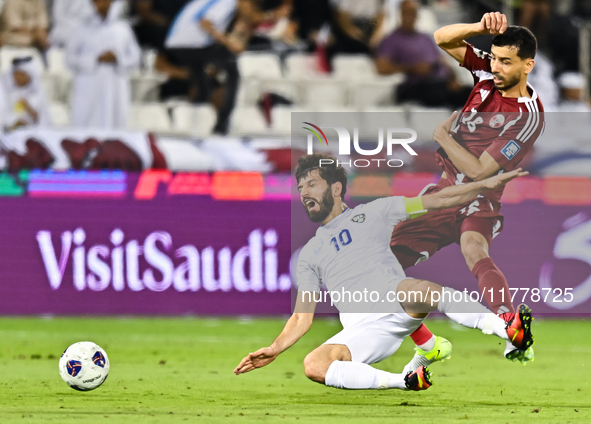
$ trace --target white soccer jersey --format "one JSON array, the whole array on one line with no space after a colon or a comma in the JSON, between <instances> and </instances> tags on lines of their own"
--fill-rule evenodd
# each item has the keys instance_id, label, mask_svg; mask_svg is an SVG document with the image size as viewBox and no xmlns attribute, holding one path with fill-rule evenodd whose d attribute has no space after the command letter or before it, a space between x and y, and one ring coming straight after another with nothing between
<instances>
[{"instance_id":1,"label":"white soccer jersey","mask_svg":"<svg viewBox=\"0 0 591 424\"><path fill-rule=\"evenodd\" d=\"M340 312L371 312L378 309L384 313L387 291L395 291L397 283L406 277L400 264L390 249L389 243L393 228L399 222L408 219L404 197L396 196L379 199L347 210L324 226L320 227L313 238L306 244L300 252L297 269L297 283L299 291L318 292L323 281L329 292L378 292L380 298L378 302L348 302L334 302Z\"/></svg>"},{"instance_id":2,"label":"white soccer jersey","mask_svg":"<svg viewBox=\"0 0 591 424\"><path fill-rule=\"evenodd\" d=\"M202 28L200 24L203 19L211 21L216 30L220 32L225 32L237 9L236 0L193 0L184 7L174 20L169 30L165 44L166 48L203 48L213 44L216 41Z\"/></svg>"}]
</instances>

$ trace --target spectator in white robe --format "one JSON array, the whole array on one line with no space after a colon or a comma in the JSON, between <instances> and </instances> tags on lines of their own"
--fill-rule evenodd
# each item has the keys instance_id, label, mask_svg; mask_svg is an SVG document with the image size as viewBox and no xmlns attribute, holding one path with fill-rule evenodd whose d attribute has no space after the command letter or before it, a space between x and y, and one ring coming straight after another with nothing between
<instances>
[{"instance_id":1,"label":"spectator in white robe","mask_svg":"<svg viewBox=\"0 0 591 424\"><path fill-rule=\"evenodd\" d=\"M577 72L566 72L561 74L558 80L561 90L561 100L556 110L560 112L591 112L591 104L583 99L586 86L586 82L584 76Z\"/></svg>"},{"instance_id":2,"label":"spectator in white robe","mask_svg":"<svg viewBox=\"0 0 591 424\"><path fill-rule=\"evenodd\" d=\"M14 58L11 68L1 77L1 108L0 112L3 130L9 132L23 127L42 126L47 127L52 125L52 121L48 102L41 85L41 64L35 63L32 57Z\"/></svg>"},{"instance_id":3,"label":"spectator in white robe","mask_svg":"<svg viewBox=\"0 0 591 424\"><path fill-rule=\"evenodd\" d=\"M74 39L67 45L66 62L74 74L71 107L72 124L79 127L112 128L126 129L131 101L130 73L139 67L141 52L131 28L128 23L119 18L120 10L112 0L92 0L96 13L75 31Z\"/></svg>"},{"instance_id":4,"label":"spectator in white robe","mask_svg":"<svg viewBox=\"0 0 591 424\"><path fill-rule=\"evenodd\" d=\"M66 47L68 41L72 39L75 30L84 22L92 16L95 12L91 0L54 0L52 8L52 17L53 23L49 39L52 45L58 47Z\"/></svg>"}]
</instances>

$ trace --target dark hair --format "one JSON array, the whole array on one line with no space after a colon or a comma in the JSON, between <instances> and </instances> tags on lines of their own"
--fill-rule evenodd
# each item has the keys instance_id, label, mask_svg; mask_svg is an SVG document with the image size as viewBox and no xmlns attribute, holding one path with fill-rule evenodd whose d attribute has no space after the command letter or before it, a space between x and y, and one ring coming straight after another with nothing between
<instances>
[{"instance_id":1,"label":"dark hair","mask_svg":"<svg viewBox=\"0 0 591 424\"><path fill-rule=\"evenodd\" d=\"M298 163L296 168L295 177L297 182L306 177L314 170L318 170L320 177L326 181L330 185L340 181L342 185L341 198L343 200L347 189L347 172L341 165L337 166L337 160L333 157L329 155L320 153L314 153L314 154L302 156L298 159ZM320 165L320 159L332 160L332 163Z\"/></svg>"},{"instance_id":2,"label":"dark hair","mask_svg":"<svg viewBox=\"0 0 591 424\"><path fill-rule=\"evenodd\" d=\"M538 45L536 38L532 32L528 28L521 26L508 26L505 32L494 36L492 40L492 45L499 47L506 47L504 46L515 47L518 49L518 55L522 60L527 58L532 59L535 57Z\"/></svg>"}]
</instances>

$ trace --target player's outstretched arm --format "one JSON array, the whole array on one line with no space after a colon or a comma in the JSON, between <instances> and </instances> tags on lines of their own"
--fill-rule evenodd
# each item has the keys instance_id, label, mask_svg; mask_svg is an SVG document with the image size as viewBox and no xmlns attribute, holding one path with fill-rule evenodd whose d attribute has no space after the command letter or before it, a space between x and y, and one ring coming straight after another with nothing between
<instances>
[{"instance_id":1,"label":"player's outstretched arm","mask_svg":"<svg viewBox=\"0 0 591 424\"><path fill-rule=\"evenodd\" d=\"M454 121L458 114L455 110L450 117L438 125L434 131L433 135L434 139L444 150L449 158L459 171L472 180L477 181L490 177L495 174L501 169L501 165L486 151L479 157L475 156L465 148L460 145L449 133Z\"/></svg>"},{"instance_id":2,"label":"player's outstretched arm","mask_svg":"<svg viewBox=\"0 0 591 424\"><path fill-rule=\"evenodd\" d=\"M489 34L494 35L503 33L507 27L507 21L506 16L498 12L485 13L480 22L471 24L456 24L443 27L438 30L433 34L437 45L461 64L464 62L464 58L466 51L466 45L464 40L473 36L485 34Z\"/></svg>"},{"instance_id":3,"label":"player's outstretched arm","mask_svg":"<svg viewBox=\"0 0 591 424\"><path fill-rule=\"evenodd\" d=\"M436 193L428 195L422 196L423 208L429 211L448 208L461 205L473 199L479 194L488 190L494 190L500 188L510 181L516 178L530 174L520 168L510 172L499 174L481 181L448 187Z\"/></svg>"},{"instance_id":4,"label":"player's outstretched arm","mask_svg":"<svg viewBox=\"0 0 591 424\"><path fill-rule=\"evenodd\" d=\"M296 302L294 312L287 322L282 332L269 347L264 347L247 355L234 370L235 375L242 374L267 365L274 361L276 357L297 342L310 328L312 324L316 305L310 293L298 292L298 296Z\"/></svg>"}]
</instances>

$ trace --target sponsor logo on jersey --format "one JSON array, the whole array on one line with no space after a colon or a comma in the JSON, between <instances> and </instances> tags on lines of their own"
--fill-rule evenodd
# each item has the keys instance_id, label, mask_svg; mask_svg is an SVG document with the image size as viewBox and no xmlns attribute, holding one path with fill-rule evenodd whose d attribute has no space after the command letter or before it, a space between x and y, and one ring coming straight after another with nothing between
<instances>
[{"instance_id":1,"label":"sponsor logo on jersey","mask_svg":"<svg viewBox=\"0 0 591 424\"><path fill-rule=\"evenodd\" d=\"M360 214L355 216L351 219L351 220L356 223L363 223L365 220L365 214Z\"/></svg>"},{"instance_id":2,"label":"sponsor logo on jersey","mask_svg":"<svg viewBox=\"0 0 591 424\"><path fill-rule=\"evenodd\" d=\"M505 117L501 114L496 114L490 119L489 124L491 128L498 128L502 126L503 125L505 121Z\"/></svg>"},{"instance_id":3,"label":"sponsor logo on jersey","mask_svg":"<svg viewBox=\"0 0 591 424\"><path fill-rule=\"evenodd\" d=\"M501 152L508 160L512 160L517 154L521 149L521 148L518 143L514 140L510 140L502 149Z\"/></svg>"},{"instance_id":4,"label":"sponsor logo on jersey","mask_svg":"<svg viewBox=\"0 0 591 424\"><path fill-rule=\"evenodd\" d=\"M481 101L484 102L486 98L487 98L490 93L490 91L488 90L480 89Z\"/></svg>"}]
</instances>

